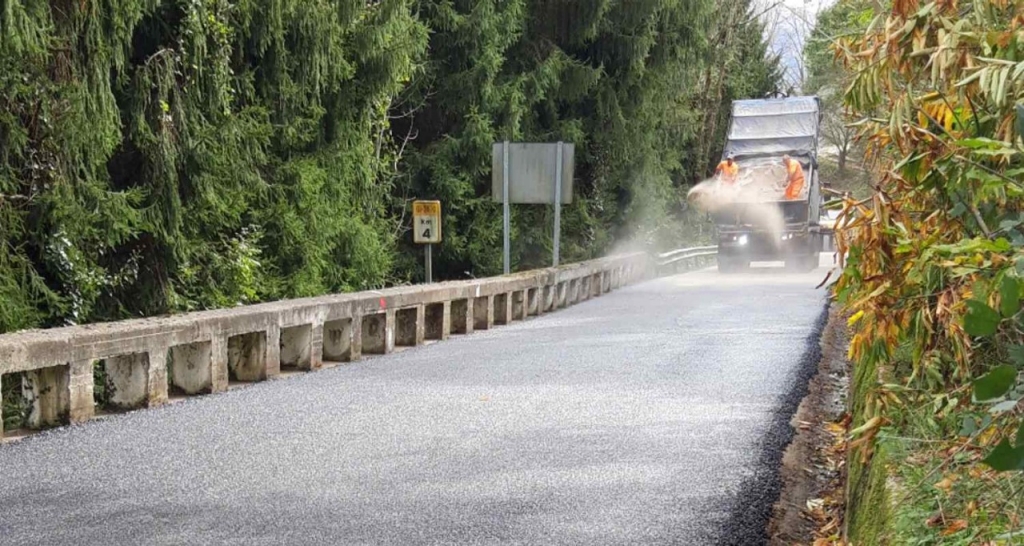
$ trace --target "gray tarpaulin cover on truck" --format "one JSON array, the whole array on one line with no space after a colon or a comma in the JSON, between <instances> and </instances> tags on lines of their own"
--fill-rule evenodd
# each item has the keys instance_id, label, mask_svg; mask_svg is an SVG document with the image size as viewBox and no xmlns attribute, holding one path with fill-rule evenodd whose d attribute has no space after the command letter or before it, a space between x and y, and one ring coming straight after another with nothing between
<instances>
[{"instance_id":1,"label":"gray tarpaulin cover on truck","mask_svg":"<svg viewBox=\"0 0 1024 546\"><path fill-rule=\"evenodd\" d=\"M816 155L817 130L820 117L818 97L792 97L794 98L759 100L746 100L734 101L731 124L724 153L724 155L733 154L738 158L756 156L779 156L786 154L811 158Z\"/></svg>"}]
</instances>

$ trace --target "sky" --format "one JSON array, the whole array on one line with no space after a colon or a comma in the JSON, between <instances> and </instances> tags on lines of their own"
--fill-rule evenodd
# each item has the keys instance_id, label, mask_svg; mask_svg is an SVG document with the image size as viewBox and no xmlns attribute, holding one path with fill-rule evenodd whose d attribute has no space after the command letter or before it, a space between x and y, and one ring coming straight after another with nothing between
<instances>
[{"instance_id":1,"label":"sky","mask_svg":"<svg viewBox=\"0 0 1024 546\"><path fill-rule=\"evenodd\" d=\"M785 80L798 89L802 78L802 55L803 45L813 28L818 13L833 4L836 0L758 0L756 8L762 15L767 24L766 31L772 51L780 55L785 72Z\"/></svg>"}]
</instances>

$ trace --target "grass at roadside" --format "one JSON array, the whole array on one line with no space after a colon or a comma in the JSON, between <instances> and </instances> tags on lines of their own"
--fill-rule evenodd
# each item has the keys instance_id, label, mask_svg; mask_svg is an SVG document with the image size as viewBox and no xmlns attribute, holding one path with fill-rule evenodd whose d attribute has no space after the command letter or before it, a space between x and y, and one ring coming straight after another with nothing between
<instances>
[{"instance_id":1,"label":"grass at roadside","mask_svg":"<svg viewBox=\"0 0 1024 546\"><path fill-rule=\"evenodd\" d=\"M979 463L992 447L986 447L995 436L995 428L989 428L951 442L943 440L947 434L911 421L901 427L882 430L879 441L887 446L893 471L892 504L892 543L911 545L937 544L960 545L998 543L1024 543L1024 533L1015 537L1011 533L1020 530L1024 480L1019 473L997 473ZM981 418L976 413L954 409L942 416L929 416L939 428L961 427L964 420Z\"/></svg>"},{"instance_id":2,"label":"grass at roadside","mask_svg":"<svg viewBox=\"0 0 1024 546\"><path fill-rule=\"evenodd\" d=\"M983 412L970 403L970 395L954 393L938 396L904 392L899 394L900 403L892 403L879 412L888 424L880 429L867 459L862 448L851 451L849 462L850 479L848 521L849 538L852 544L946 545L1024 544L1021 527L1024 504L1024 477L1019 473L997 473L980 463L1000 434ZM886 383L884 371L861 369L854 372L853 400L864 400L866 392ZM854 405L854 426L862 425L864 408Z\"/></svg>"}]
</instances>

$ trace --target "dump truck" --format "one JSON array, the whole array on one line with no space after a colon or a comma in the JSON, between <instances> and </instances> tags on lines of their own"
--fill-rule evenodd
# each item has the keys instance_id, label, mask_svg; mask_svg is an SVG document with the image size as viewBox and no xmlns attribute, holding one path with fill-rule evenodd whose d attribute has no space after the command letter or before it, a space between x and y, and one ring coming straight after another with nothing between
<instances>
[{"instance_id":1,"label":"dump truck","mask_svg":"<svg viewBox=\"0 0 1024 546\"><path fill-rule=\"evenodd\" d=\"M732 272L748 268L753 261L784 261L788 270L808 271L817 267L819 254L822 248L822 229L819 225L823 202L817 163L819 127L821 121L820 102L815 96L772 99L733 101L731 121L722 158L731 157L739 166L739 174L736 181L723 188L711 215L718 232L718 267L721 272ZM787 155L801 164L805 178L803 190L793 199L786 199L787 173L782 160Z\"/></svg>"}]
</instances>

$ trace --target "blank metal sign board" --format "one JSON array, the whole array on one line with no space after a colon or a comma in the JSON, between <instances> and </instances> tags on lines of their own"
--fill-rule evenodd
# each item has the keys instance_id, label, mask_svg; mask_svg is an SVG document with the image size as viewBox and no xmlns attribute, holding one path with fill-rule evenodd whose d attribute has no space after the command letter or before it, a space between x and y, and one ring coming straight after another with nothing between
<instances>
[{"instance_id":1,"label":"blank metal sign board","mask_svg":"<svg viewBox=\"0 0 1024 546\"><path fill-rule=\"evenodd\" d=\"M440 201L413 201L413 208L414 242L422 244L436 244L441 242L441 206Z\"/></svg>"},{"instance_id":2,"label":"blank metal sign board","mask_svg":"<svg viewBox=\"0 0 1024 546\"><path fill-rule=\"evenodd\" d=\"M553 204L555 192L557 153L558 145L550 143L510 143L508 145L509 202L515 204ZM562 157L561 204L571 204L573 192L574 145L570 143L563 143ZM492 193L494 201L503 202L503 185L504 167L503 142L493 144L492 163Z\"/></svg>"}]
</instances>

